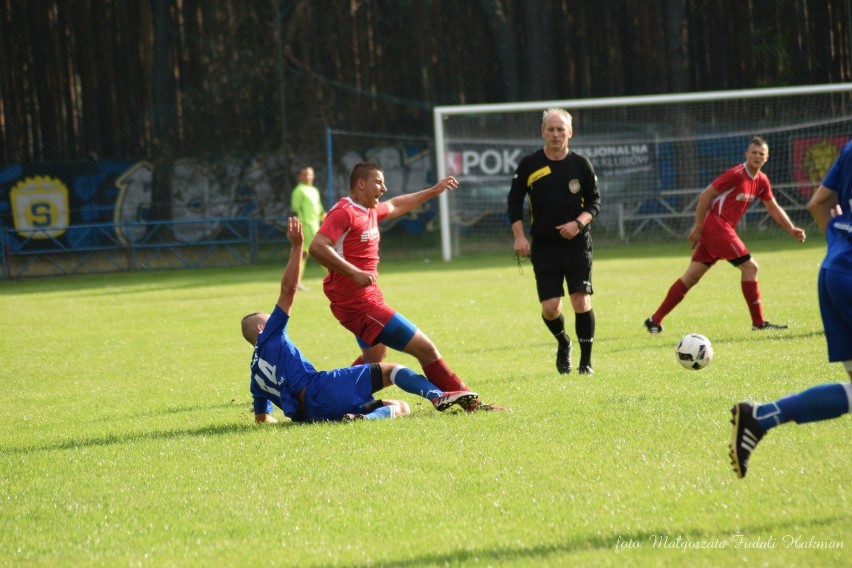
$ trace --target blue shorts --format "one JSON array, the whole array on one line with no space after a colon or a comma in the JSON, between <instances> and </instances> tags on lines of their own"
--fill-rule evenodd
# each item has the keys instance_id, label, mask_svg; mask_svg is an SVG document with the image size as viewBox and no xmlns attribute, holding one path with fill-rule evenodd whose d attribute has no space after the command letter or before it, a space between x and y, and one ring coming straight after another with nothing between
<instances>
[{"instance_id":1,"label":"blue shorts","mask_svg":"<svg viewBox=\"0 0 852 568\"><path fill-rule=\"evenodd\" d=\"M406 346L414 336L417 330L416 326L397 311L384 326L373 344L371 344L361 338L356 336L356 340L362 349L366 349L380 343L403 353Z\"/></svg>"},{"instance_id":2,"label":"blue shorts","mask_svg":"<svg viewBox=\"0 0 852 568\"><path fill-rule=\"evenodd\" d=\"M818 285L820 309L823 322L828 349L829 362L842 362L852 360L852 292L852 274L844 272L822 268L819 273Z\"/></svg>"},{"instance_id":3,"label":"blue shorts","mask_svg":"<svg viewBox=\"0 0 852 568\"><path fill-rule=\"evenodd\" d=\"M383 387L381 367L377 364L367 364L328 371L320 371L314 380L305 387L304 397L305 417L307 421L339 421L346 413L363 414L375 409L376 403L372 394Z\"/></svg>"}]
</instances>

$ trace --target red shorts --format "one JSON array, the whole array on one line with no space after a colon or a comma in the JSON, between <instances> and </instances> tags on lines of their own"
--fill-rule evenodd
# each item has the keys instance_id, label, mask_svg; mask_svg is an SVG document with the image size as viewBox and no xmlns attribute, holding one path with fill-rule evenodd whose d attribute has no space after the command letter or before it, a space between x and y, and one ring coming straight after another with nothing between
<instances>
[{"instance_id":1,"label":"red shorts","mask_svg":"<svg viewBox=\"0 0 852 568\"><path fill-rule=\"evenodd\" d=\"M347 303L332 303L330 307L333 314L340 324L351 332L358 338L370 345L375 344L377 338L397 311L385 304L380 293L377 295L371 295L364 298L358 303L351 302Z\"/></svg>"},{"instance_id":2,"label":"red shorts","mask_svg":"<svg viewBox=\"0 0 852 568\"><path fill-rule=\"evenodd\" d=\"M705 219L701 238L691 260L712 266L716 261L721 259L731 261L746 256L749 252L745 245L731 226L717 215L710 213Z\"/></svg>"}]
</instances>

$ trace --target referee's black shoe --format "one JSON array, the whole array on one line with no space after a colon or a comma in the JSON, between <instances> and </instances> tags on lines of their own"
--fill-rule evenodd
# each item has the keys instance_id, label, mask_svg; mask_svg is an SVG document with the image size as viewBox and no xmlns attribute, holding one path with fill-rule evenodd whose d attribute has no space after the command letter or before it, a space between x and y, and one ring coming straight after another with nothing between
<instances>
[{"instance_id":1,"label":"referee's black shoe","mask_svg":"<svg viewBox=\"0 0 852 568\"><path fill-rule=\"evenodd\" d=\"M570 339L568 339L566 344L560 344L556 353L556 368L560 374L567 374L571 372L572 368L571 356L572 346Z\"/></svg>"}]
</instances>

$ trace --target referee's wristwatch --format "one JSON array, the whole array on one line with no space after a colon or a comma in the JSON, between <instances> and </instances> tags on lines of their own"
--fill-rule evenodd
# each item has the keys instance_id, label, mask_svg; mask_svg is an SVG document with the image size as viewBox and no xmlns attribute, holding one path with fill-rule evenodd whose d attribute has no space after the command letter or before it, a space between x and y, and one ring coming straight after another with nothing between
<instances>
[{"instance_id":1,"label":"referee's wristwatch","mask_svg":"<svg viewBox=\"0 0 852 568\"><path fill-rule=\"evenodd\" d=\"M575 219L575 221L579 228L579 232L583 232L585 230L586 226L583 222L578 219Z\"/></svg>"}]
</instances>

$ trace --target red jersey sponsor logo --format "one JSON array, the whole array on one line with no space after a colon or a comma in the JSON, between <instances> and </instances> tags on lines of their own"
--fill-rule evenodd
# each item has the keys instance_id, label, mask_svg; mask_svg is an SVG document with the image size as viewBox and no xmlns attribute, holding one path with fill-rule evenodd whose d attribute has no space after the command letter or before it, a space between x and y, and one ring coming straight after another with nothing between
<instances>
[{"instance_id":1,"label":"red jersey sponsor logo","mask_svg":"<svg viewBox=\"0 0 852 568\"><path fill-rule=\"evenodd\" d=\"M375 227L361 233L360 240L362 242L368 242L377 239L379 236L379 231L377 227Z\"/></svg>"}]
</instances>

